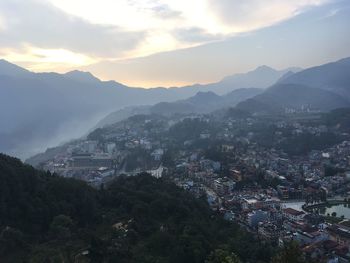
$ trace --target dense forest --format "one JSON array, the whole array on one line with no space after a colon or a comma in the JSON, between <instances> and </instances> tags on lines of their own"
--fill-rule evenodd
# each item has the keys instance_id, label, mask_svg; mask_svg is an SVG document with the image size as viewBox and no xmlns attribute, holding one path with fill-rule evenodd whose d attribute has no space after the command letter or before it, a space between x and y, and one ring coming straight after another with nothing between
<instances>
[{"instance_id":1,"label":"dense forest","mask_svg":"<svg viewBox=\"0 0 350 263\"><path fill-rule=\"evenodd\" d=\"M143 174L132 177L120 177L107 186L103 186L97 190L80 181L61 177L36 170L30 166L22 164L20 160L0 154L0 262L144 262L208 262L270 262L275 249L268 245L261 245L252 235L241 229L236 225L226 221L209 209L205 198L196 199L172 183ZM303 262L301 261L285 261L289 262Z\"/></svg>"},{"instance_id":2,"label":"dense forest","mask_svg":"<svg viewBox=\"0 0 350 263\"><path fill-rule=\"evenodd\" d=\"M340 108L332 111L328 113L323 114L322 119L325 125L330 126L334 126L341 130L348 132L350 131L350 108Z\"/></svg>"}]
</instances>

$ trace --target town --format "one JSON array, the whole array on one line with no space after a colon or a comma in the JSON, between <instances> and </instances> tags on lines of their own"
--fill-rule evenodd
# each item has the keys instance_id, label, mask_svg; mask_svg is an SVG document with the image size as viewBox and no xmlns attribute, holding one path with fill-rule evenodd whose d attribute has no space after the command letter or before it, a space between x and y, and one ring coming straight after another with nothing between
<instances>
[{"instance_id":1,"label":"town","mask_svg":"<svg viewBox=\"0 0 350 263\"><path fill-rule=\"evenodd\" d=\"M285 116L255 116L231 110L223 117L218 114L177 116L137 115L112 125L97 129L89 134L86 138L70 142L41 156L40 168L65 177L72 177L86 181L94 187L100 187L120 175L133 175L146 172L157 178L170 180L199 198L206 198L211 208L226 219L237 223L243 228L254 234L262 242L267 242L280 247L292 240L297 241L306 257L321 262L350 262L350 139L349 128L345 125L333 125L334 112L327 114L288 111Z\"/></svg>"}]
</instances>

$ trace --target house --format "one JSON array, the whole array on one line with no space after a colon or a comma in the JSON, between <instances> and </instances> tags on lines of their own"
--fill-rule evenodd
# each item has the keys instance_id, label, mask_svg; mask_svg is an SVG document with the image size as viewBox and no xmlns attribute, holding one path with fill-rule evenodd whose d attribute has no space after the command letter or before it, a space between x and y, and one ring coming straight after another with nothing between
<instances>
[{"instance_id":1,"label":"house","mask_svg":"<svg viewBox=\"0 0 350 263\"><path fill-rule=\"evenodd\" d=\"M305 215L306 214L302 211L299 211L292 208L284 208L282 214L283 212L283 217L289 220L294 221L298 221L302 220Z\"/></svg>"},{"instance_id":2,"label":"house","mask_svg":"<svg viewBox=\"0 0 350 263\"><path fill-rule=\"evenodd\" d=\"M279 194L282 199L289 199L289 189L287 187L280 185L278 185L277 188L277 190Z\"/></svg>"},{"instance_id":3,"label":"house","mask_svg":"<svg viewBox=\"0 0 350 263\"><path fill-rule=\"evenodd\" d=\"M295 239L301 244L303 245L306 244L310 244L328 240L329 236L327 232L321 231L317 229L308 229L310 230L302 231L298 231Z\"/></svg>"},{"instance_id":4,"label":"house","mask_svg":"<svg viewBox=\"0 0 350 263\"><path fill-rule=\"evenodd\" d=\"M258 235L262 238L266 240L273 241L277 241L280 236L281 232L281 231L278 226L270 222L260 222L258 226Z\"/></svg>"},{"instance_id":5,"label":"house","mask_svg":"<svg viewBox=\"0 0 350 263\"><path fill-rule=\"evenodd\" d=\"M164 168L161 164L157 169L150 170L146 171L151 174L153 177L157 178L161 178L163 174Z\"/></svg>"},{"instance_id":6,"label":"house","mask_svg":"<svg viewBox=\"0 0 350 263\"><path fill-rule=\"evenodd\" d=\"M242 180L242 176L241 172L233 168L231 168L230 171L230 175L233 179L234 180L237 182L243 181Z\"/></svg>"},{"instance_id":7,"label":"house","mask_svg":"<svg viewBox=\"0 0 350 263\"><path fill-rule=\"evenodd\" d=\"M113 166L113 160L107 155L99 154L101 155L83 154L73 154L70 160L69 161L69 166L73 168L91 168L95 167L96 168L105 167L109 168Z\"/></svg>"},{"instance_id":8,"label":"house","mask_svg":"<svg viewBox=\"0 0 350 263\"><path fill-rule=\"evenodd\" d=\"M115 174L115 170L113 169L111 169L107 167L100 167L98 170L98 175L99 173L100 177L104 178L105 177L111 176Z\"/></svg>"},{"instance_id":9,"label":"house","mask_svg":"<svg viewBox=\"0 0 350 263\"><path fill-rule=\"evenodd\" d=\"M164 153L164 150L162 149L157 149L153 151L152 154L151 154L155 161L160 161Z\"/></svg>"},{"instance_id":10,"label":"house","mask_svg":"<svg viewBox=\"0 0 350 263\"><path fill-rule=\"evenodd\" d=\"M350 247L350 228L342 225L340 225L335 224L327 228L327 230L330 235L330 239L338 243L338 244Z\"/></svg>"},{"instance_id":11,"label":"house","mask_svg":"<svg viewBox=\"0 0 350 263\"><path fill-rule=\"evenodd\" d=\"M209 139L210 138L210 134L208 132L204 132L200 134L200 139Z\"/></svg>"},{"instance_id":12,"label":"house","mask_svg":"<svg viewBox=\"0 0 350 263\"><path fill-rule=\"evenodd\" d=\"M250 227L254 228L257 227L260 222L262 222L267 221L269 217L268 212L260 210L256 210L252 212L247 214L247 223Z\"/></svg>"},{"instance_id":13,"label":"house","mask_svg":"<svg viewBox=\"0 0 350 263\"><path fill-rule=\"evenodd\" d=\"M98 143L97 141L84 141L81 146L81 147L83 151L83 152L88 153L94 153L96 151Z\"/></svg>"},{"instance_id":14,"label":"house","mask_svg":"<svg viewBox=\"0 0 350 263\"><path fill-rule=\"evenodd\" d=\"M219 195L225 195L231 193L234 188L236 184L235 182L226 177L222 178L219 178L215 180L214 181L214 187L216 191Z\"/></svg>"},{"instance_id":15,"label":"house","mask_svg":"<svg viewBox=\"0 0 350 263\"><path fill-rule=\"evenodd\" d=\"M112 154L116 148L116 143L112 142L110 142L105 145L106 151L107 153Z\"/></svg>"},{"instance_id":16,"label":"house","mask_svg":"<svg viewBox=\"0 0 350 263\"><path fill-rule=\"evenodd\" d=\"M256 209L260 203L256 198L243 198L241 201L241 206L243 210Z\"/></svg>"}]
</instances>

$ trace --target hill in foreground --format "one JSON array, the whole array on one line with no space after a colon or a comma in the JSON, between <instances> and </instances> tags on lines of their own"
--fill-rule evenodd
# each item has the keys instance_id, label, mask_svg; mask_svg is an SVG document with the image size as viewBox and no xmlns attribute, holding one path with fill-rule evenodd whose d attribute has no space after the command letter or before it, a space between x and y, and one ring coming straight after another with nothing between
<instances>
[{"instance_id":1,"label":"hill in foreground","mask_svg":"<svg viewBox=\"0 0 350 263\"><path fill-rule=\"evenodd\" d=\"M271 255L271 247L261 245L249 234L241 230L235 225L225 221L212 212L204 199L197 199L172 183L157 179L145 174L133 177L120 177L108 186L97 190L80 181L60 177L36 170L30 166L23 164L17 159L0 154L0 262L153 262L216 262L214 257L231 256L234 251L243 261L258 262L268 262Z\"/></svg>"}]
</instances>

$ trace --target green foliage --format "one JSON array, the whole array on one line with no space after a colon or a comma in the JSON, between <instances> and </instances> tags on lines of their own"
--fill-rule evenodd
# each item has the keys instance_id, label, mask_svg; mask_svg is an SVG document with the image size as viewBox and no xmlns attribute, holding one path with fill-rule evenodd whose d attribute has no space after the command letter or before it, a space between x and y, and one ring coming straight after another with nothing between
<instances>
[{"instance_id":1,"label":"green foliage","mask_svg":"<svg viewBox=\"0 0 350 263\"><path fill-rule=\"evenodd\" d=\"M336 136L332 133L323 133L318 136L313 135L309 133L303 133L303 134L289 138L281 143L279 146L287 153L293 155L301 155L306 154L312 150L321 150L328 147L333 146L333 145L342 141L342 138Z\"/></svg>"},{"instance_id":2,"label":"green foliage","mask_svg":"<svg viewBox=\"0 0 350 263\"><path fill-rule=\"evenodd\" d=\"M88 140L103 141L103 136L102 136L104 132L104 129L100 128L98 128L96 129L89 134L88 134L87 138Z\"/></svg>"},{"instance_id":3,"label":"green foliage","mask_svg":"<svg viewBox=\"0 0 350 263\"><path fill-rule=\"evenodd\" d=\"M260 245L252 236L235 225L222 219L212 212L205 200L195 198L172 183L144 174L132 177L121 176L109 185L96 190L82 182L37 171L15 159L0 154L0 199L1 203L0 242L0 262L147 262L173 263L215 262L224 256L226 262L238 262L233 253L237 254L241 259L253 262L269 262L271 255L271 249ZM217 249L227 245L224 253Z\"/></svg>"},{"instance_id":4,"label":"green foliage","mask_svg":"<svg viewBox=\"0 0 350 263\"><path fill-rule=\"evenodd\" d=\"M237 256L236 255L225 250L219 249L217 249L211 253L208 259L208 260L204 261L207 263L239 263L241 262Z\"/></svg>"},{"instance_id":5,"label":"green foliage","mask_svg":"<svg viewBox=\"0 0 350 263\"><path fill-rule=\"evenodd\" d=\"M22 232L17 229L9 227L5 227L0 234L0 253L5 255L9 253L11 253L19 249L25 249L27 245L24 239L24 236Z\"/></svg>"},{"instance_id":6,"label":"green foliage","mask_svg":"<svg viewBox=\"0 0 350 263\"><path fill-rule=\"evenodd\" d=\"M325 176L329 177L337 175L338 173L342 173L345 172L344 169L338 168L333 166L327 165L324 168L324 172Z\"/></svg>"},{"instance_id":7,"label":"green foliage","mask_svg":"<svg viewBox=\"0 0 350 263\"><path fill-rule=\"evenodd\" d=\"M135 148L128 154L125 160L126 164L126 171L132 171L138 168L145 169L143 170L148 170L155 166L158 163L154 161L154 160L150 153L145 150L146 149L139 148Z\"/></svg>"},{"instance_id":8,"label":"green foliage","mask_svg":"<svg viewBox=\"0 0 350 263\"><path fill-rule=\"evenodd\" d=\"M303 256L303 254L299 247L298 243L294 242L292 242L289 244L284 248L272 259L271 263L305 263L307 262Z\"/></svg>"},{"instance_id":9,"label":"green foliage","mask_svg":"<svg viewBox=\"0 0 350 263\"><path fill-rule=\"evenodd\" d=\"M55 217L50 225L50 233L55 237L59 239L66 239L70 238L71 234L71 228L72 230L74 224L70 217L63 215L59 215Z\"/></svg>"},{"instance_id":10,"label":"green foliage","mask_svg":"<svg viewBox=\"0 0 350 263\"><path fill-rule=\"evenodd\" d=\"M250 113L247 111L242 110L238 108L232 108L228 109L228 110L226 114L226 118L227 117L235 119L245 119L251 117L251 113Z\"/></svg>"},{"instance_id":11,"label":"green foliage","mask_svg":"<svg viewBox=\"0 0 350 263\"><path fill-rule=\"evenodd\" d=\"M175 166L175 161L174 163L175 158L174 157L176 154L175 150L171 149L167 149L169 150L165 151L164 155L162 157L162 164L166 167L171 167Z\"/></svg>"},{"instance_id":12,"label":"green foliage","mask_svg":"<svg viewBox=\"0 0 350 263\"><path fill-rule=\"evenodd\" d=\"M84 183L73 179L66 179L53 175L37 171L31 167L22 164L19 160L0 155L0 200L1 204L0 215L0 225L9 226L14 226L25 232L36 234L47 231L54 216L61 214L69 214L73 220L76 220L79 226L84 226L94 221L96 205L95 191Z\"/></svg>"},{"instance_id":13,"label":"green foliage","mask_svg":"<svg viewBox=\"0 0 350 263\"><path fill-rule=\"evenodd\" d=\"M275 125L274 125L268 121L264 121L256 123L250 127L245 127L245 131L246 133L251 132L254 134L253 140L257 142L260 145L266 147L271 147L273 144L275 136L275 133L277 129Z\"/></svg>"},{"instance_id":14,"label":"green foliage","mask_svg":"<svg viewBox=\"0 0 350 263\"><path fill-rule=\"evenodd\" d=\"M199 119L186 119L171 127L169 131L169 136L175 139L176 140L182 141L198 139L200 135L202 132L214 129L208 122L203 121Z\"/></svg>"},{"instance_id":15,"label":"green foliage","mask_svg":"<svg viewBox=\"0 0 350 263\"><path fill-rule=\"evenodd\" d=\"M322 118L326 125L331 126L337 126L337 128L348 131L350 130L350 108L339 108L341 109L336 109L330 112L323 115Z\"/></svg>"}]
</instances>

